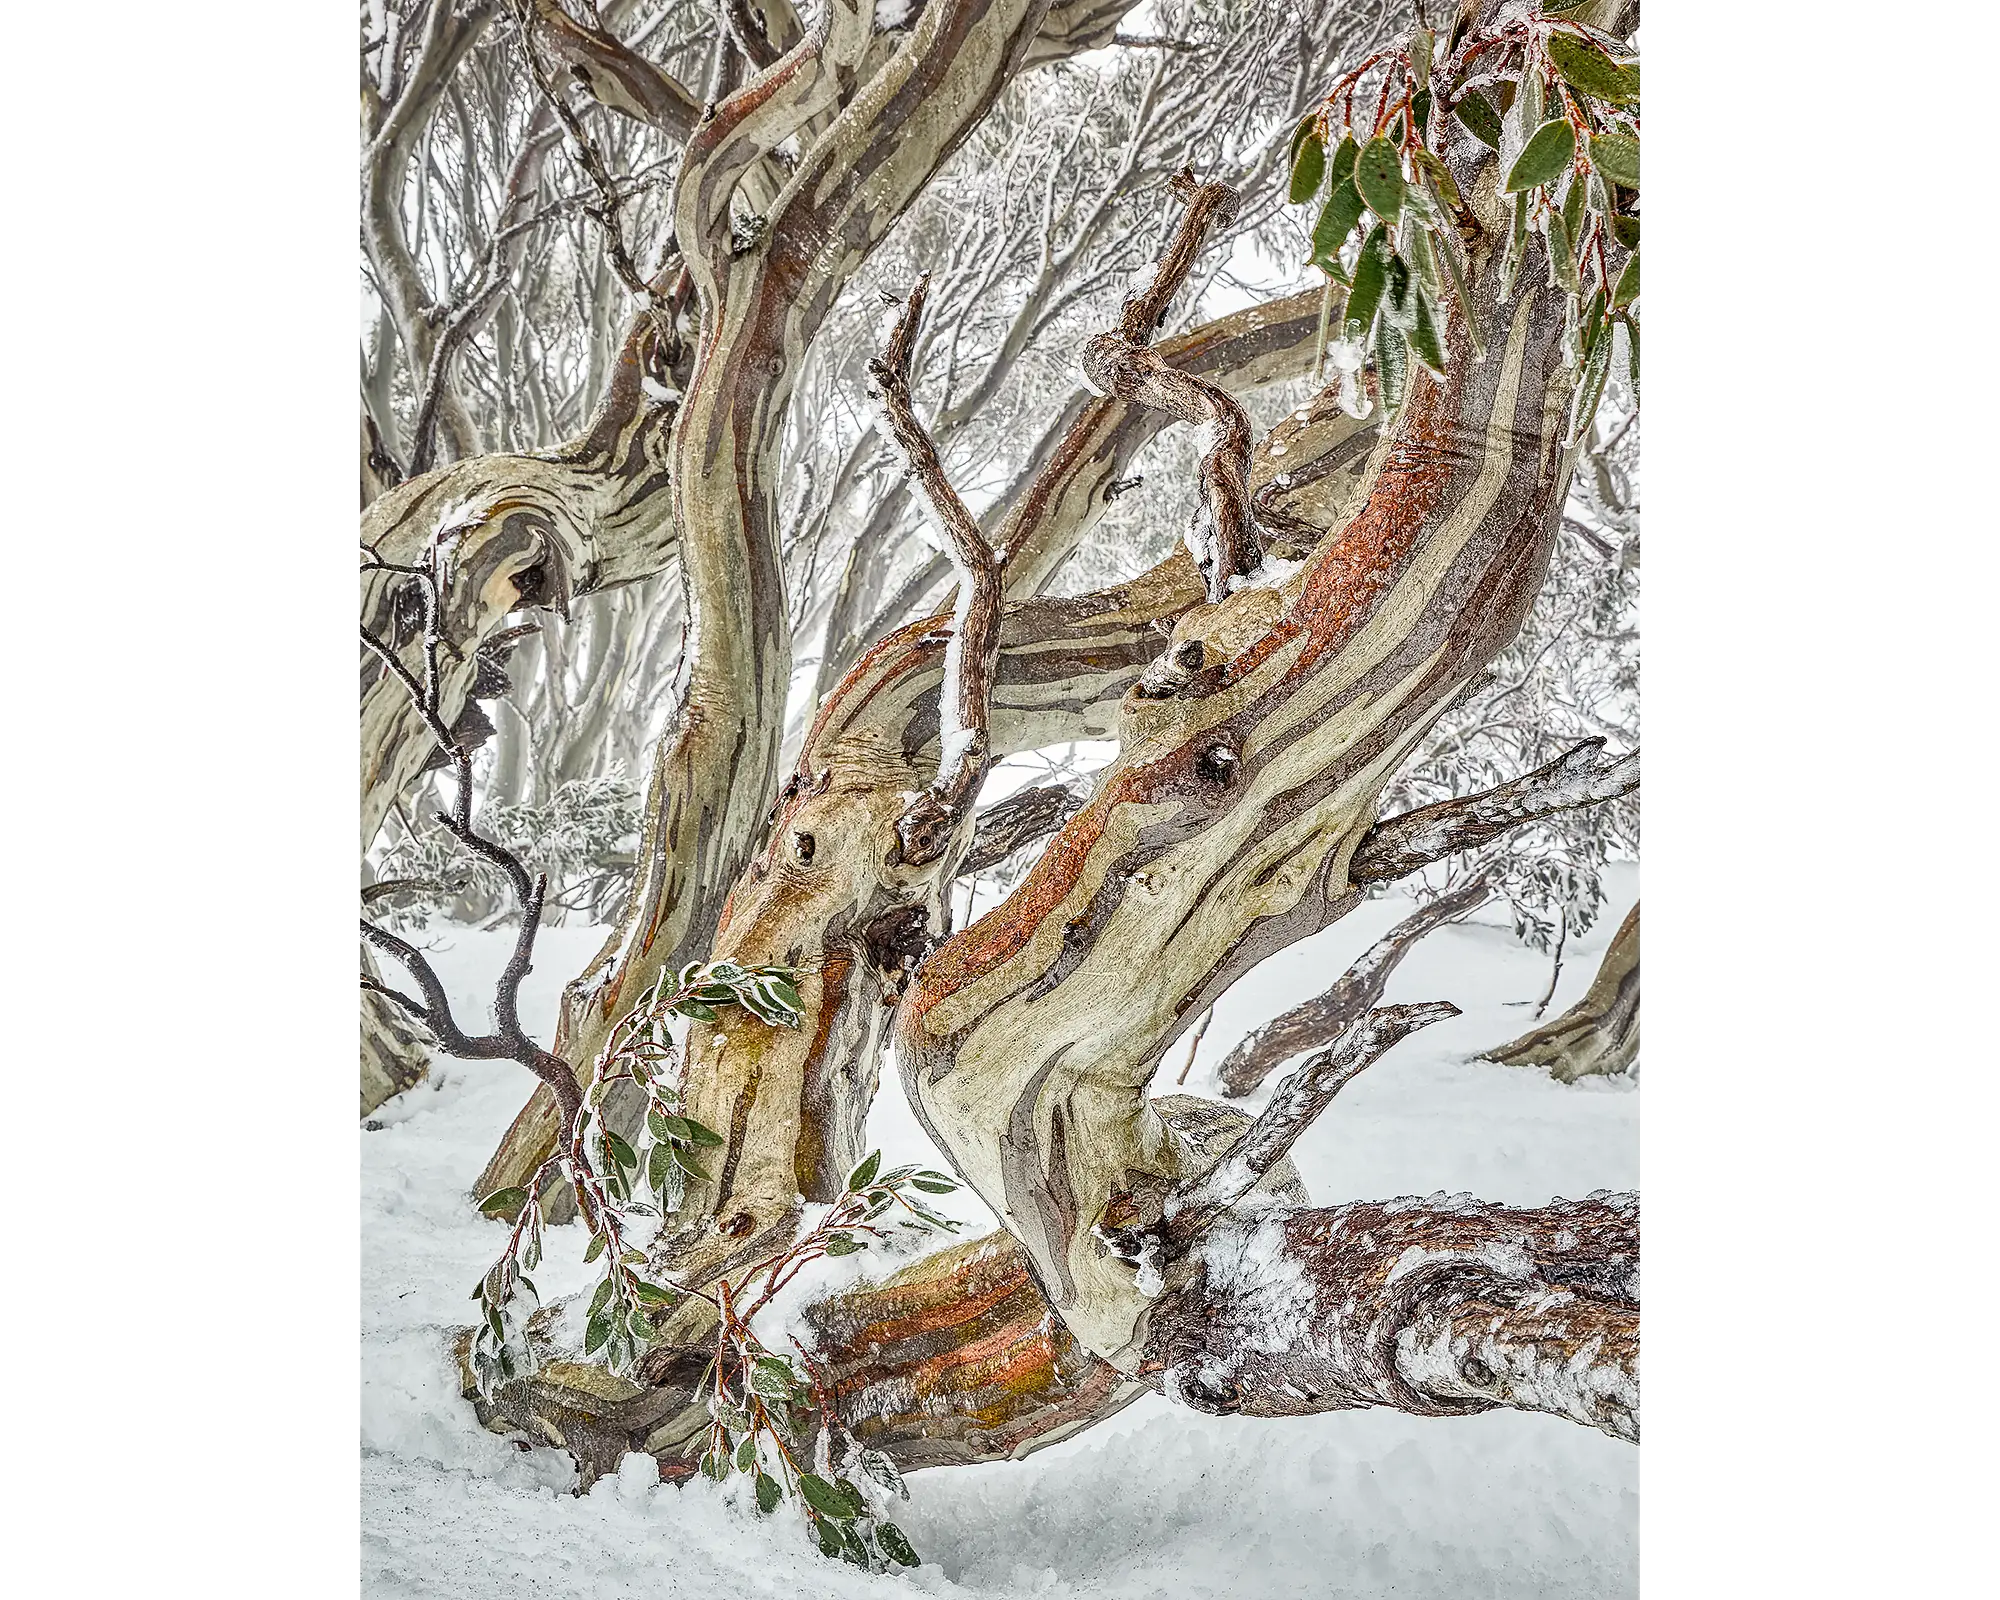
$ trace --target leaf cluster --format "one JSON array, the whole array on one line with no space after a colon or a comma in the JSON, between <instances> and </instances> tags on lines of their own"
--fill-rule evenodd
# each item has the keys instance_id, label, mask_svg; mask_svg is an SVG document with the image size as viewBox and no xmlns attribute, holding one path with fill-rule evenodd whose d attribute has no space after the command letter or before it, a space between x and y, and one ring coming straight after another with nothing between
<instances>
[{"instance_id":1,"label":"leaf cluster","mask_svg":"<svg viewBox=\"0 0 2000 1600\"><path fill-rule=\"evenodd\" d=\"M1379 52L1342 77L1292 136L1290 200L1317 207L1309 259L1327 275L1327 314L1344 407L1357 416L1369 410L1357 376L1371 362L1381 403L1393 413L1406 397L1414 363L1443 376L1446 297L1463 316L1475 354L1485 342L1468 291L1464 241L1478 232L1443 150L1459 128L1492 149L1504 164L1502 192L1510 198L1511 225L1502 260L1502 294L1510 296L1532 233L1544 240L1551 285L1567 292L1567 352L1580 381L1571 435L1590 424L1610 370L1613 324L1624 323L1632 388L1638 386L1638 63L1615 57L1590 29L1559 17L1507 15L1493 36L1463 40L1449 62L1450 81L1432 74L1435 33L1418 27L1400 49ZM1378 84L1373 115L1355 109L1364 80Z\"/></svg>"}]
</instances>

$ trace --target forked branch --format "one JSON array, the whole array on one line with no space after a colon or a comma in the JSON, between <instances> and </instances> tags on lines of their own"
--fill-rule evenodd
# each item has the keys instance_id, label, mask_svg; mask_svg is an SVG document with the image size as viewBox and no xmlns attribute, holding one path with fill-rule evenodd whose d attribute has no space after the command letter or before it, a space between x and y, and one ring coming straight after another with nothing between
<instances>
[{"instance_id":1,"label":"forked branch","mask_svg":"<svg viewBox=\"0 0 2000 1600\"><path fill-rule=\"evenodd\" d=\"M945 537L959 582L939 704L940 766L936 781L910 804L896 826L905 865L923 865L940 858L970 809L989 765L991 697L998 657L1002 567L977 523L950 484L931 438L915 415L909 387L910 361L928 290L928 274L914 285L883 355L869 361L887 431L906 464L920 498Z\"/></svg>"},{"instance_id":2,"label":"forked branch","mask_svg":"<svg viewBox=\"0 0 2000 1600\"><path fill-rule=\"evenodd\" d=\"M1458 920L1488 898L1491 888L1483 877L1473 879L1418 909L1392 929L1323 993L1286 1012L1244 1037L1217 1069L1225 1095L1240 1096L1251 1092L1280 1064L1306 1050L1331 1044L1356 1023L1380 995L1387 977L1419 939L1438 926Z\"/></svg>"},{"instance_id":3,"label":"forked branch","mask_svg":"<svg viewBox=\"0 0 2000 1600\"><path fill-rule=\"evenodd\" d=\"M494 985L494 1032L471 1035L457 1021L442 982L424 954L411 943L363 918L359 933L372 947L400 963L419 986L421 1000L362 973L361 988L379 995L428 1029L447 1054L464 1059L506 1059L524 1065L555 1092L566 1126L573 1124L582 1093L564 1062L531 1040L521 1025L518 1010L519 987L530 969L546 891L546 877L530 874L518 856L474 827L471 747L442 718L440 655L447 645L441 634L440 615L445 547L458 528L442 528L417 566L400 566L382 561L364 546L363 569L401 573L420 596L422 608L421 677L410 669L391 645L363 625L360 639L404 689L455 774L453 809L436 814L436 819L463 847L500 868L514 888L522 919L511 957Z\"/></svg>"},{"instance_id":4,"label":"forked branch","mask_svg":"<svg viewBox=\"0 0 2000 1600\"><path fill-rule=\"evenodd\" d=\"M1204 576L1211 603L1228 595L1231 577L1249 576L1261 563L1264 549L1252 515L1248 486L1251 433L1248 417L1239 403L1222 388L1166 364L1148 345L1199 253L1208 227L1232 221L1240 204L1234 191L1221 183L1197 183L1190 171L1174 178L1172 191L1189 206L1162 259L1125 303L1119 329L1095 337L1085 348L1081 364L1085 378L1099 393L1162 410L1204 430L1205 446L1199 468L1203 495L1187 542Z\"/></svg>"}]
</instances>

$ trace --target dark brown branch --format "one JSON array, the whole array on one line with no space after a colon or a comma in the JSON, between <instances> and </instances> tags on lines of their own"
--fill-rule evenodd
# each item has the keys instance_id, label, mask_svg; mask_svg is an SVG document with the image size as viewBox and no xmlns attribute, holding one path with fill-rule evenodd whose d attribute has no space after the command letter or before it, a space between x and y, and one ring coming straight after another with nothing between
<instances>
[{"instance_id":1,"label":"dark brown branch","mask_svg":"<svg viewBox=\"0 0 2000 1600\"><path fill-rule=\"evenodd\" d=\"M1417 941L1437 927L1465 916L1490 895L1490 887L1484 878L1476 878L1428 903L1396 925L1323 993L1286 1012L1246 1036L1223 1061L1217 1073L1225 1096L1236 1097L1252 1092L1277 1066L1309 1049L1325 1046L1339 1038L1379 997L1386 979Z\"/></svg>"},{"instance_id":2,"label":"dark brown branch","mask_svg":"<svg viewBox=\"0 0 2000 1600\"><path fill-rule=\"evenodd\" d=\"M927 274L912 289L883 356L869 361L888 434L903 457L920 494L947 540L959 580L951 637L946 646L945 677L939 703L940 769L935 782L908 807L897 825L904 863L917 866L938 859L971 806L988 767L990 702L998 658L1002 567L977 523L950 484L931 439L915 416L909 385L909 363L928 290Z\"/></svg>"},{"instance_id":3,"label":"dark brown branch","mask_svg":"<svg viewBox=\"0 0 2000 1600\"><path fill-rule=\"evenodd\" d=\"M1539 769L1477 795L1434 803L1377 823L1356 851L1348 874L1355 885L1398 880L1452 854L1477 847L1524 824L1561 811L1599 803L1627 794L1640 787L1639 751L1616 757L1607 754L1602 737L1584 741Z\"/></svg>"},{"instance_id":4,"label":"dark brown branch","mask_svg":"<svg viewBox=\"0 0 2000 1600\"><path fill-rule=\"evenodd\" d=\"M439 623L443 545L453 530L446 529L429 548L421 567L397 567L371 556L363 565L366 569L402 572L417 588L422 602L422 678L410 670L393 648L362 625L361 641L402 685L456 774L452 811L436 813L437 819L466 849L499 867L513 886L521 906L521 924L510 959L494 985L495 1032L472 1036L457 1022L444 987L424 954L406 940L363 919L359 931L368 944L399 962L418 984L422 1002L364 975L362 989L381 995L427 1027L447 1054L464 1059L509 1059L527 1067L552 1088L568 1128L582 1106L580 1087L565 1063L527 1037L518 1015L519 989L530 969L546 891L546 877L532 876L516 854L475 830L472 811L473 785L471 750L443 721L438 656L444 646ZM519 639L522 629L504 635L503 652Z\"/></svg>"}]
</instances>

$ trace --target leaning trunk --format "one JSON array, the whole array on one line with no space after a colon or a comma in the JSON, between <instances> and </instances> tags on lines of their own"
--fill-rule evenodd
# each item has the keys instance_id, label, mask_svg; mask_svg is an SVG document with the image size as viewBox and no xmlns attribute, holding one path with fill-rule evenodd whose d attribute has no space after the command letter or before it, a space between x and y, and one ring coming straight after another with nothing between
<instances>
[{"instance_id":1,"label":"leaning trunk","mask_svg":"<svg viewBox=\"0 0 2000 1600\"><path fill-rule=\"evenodd\" d=\"M1586 1076L1608 1076L1635 1069L1639 1051L1639 908L1636 902L1612 941L1586 995L1563 1015L1488 1053L1486 1058L1502 1064L1543 1068L1559 1082L1569 1083Z\"/></svg>"}]
</instances>

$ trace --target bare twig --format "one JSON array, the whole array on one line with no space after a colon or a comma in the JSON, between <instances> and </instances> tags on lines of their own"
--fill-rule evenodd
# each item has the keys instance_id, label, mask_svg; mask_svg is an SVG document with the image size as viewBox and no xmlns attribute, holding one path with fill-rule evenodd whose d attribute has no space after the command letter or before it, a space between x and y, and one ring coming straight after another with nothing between
<instances>
[{"instance_id":1,"label":"bare twig","mask_svg":"<svg viewBox=\"0 0 2000 1600\"><path fill-rule=\"evenodd\" d=\"M1192 1034L1185 1061L1176 1080L1177 1085L1184 1085L1197 1056L1200 1045L1212 1020L1214 1007L1212 1003L1203 1013Z\"/></svg>"},{"instance_id":2,"label":"bare twig","mask_svg":"<svg viewBox=\"0 0 2000 1600\"><path fill-rule=\"evenodd\" d=\"M521 924L510 958L495 984L493 1033L470 1035L457 1021L442 982L423 953L407 941L363 919L359 926L364 940L405 967L421 991L421 1001L364 976L363 987L379 994L425 1026L448 1054L465 1059L509 1059L527 1067L554 1092L568 1127L582 1105L581 1092L566 1063L535 1043L521 1026L518 1011L519 988L530 969L546 888L546 877L534 876L511 850L475 830L471 751L443 720L438 656L444 645L439 625L443 547L450 530L443 530L430 546L420 567L401 567L369 554L363 569L401 572L415 585L422 601L422 677L412 671L392 646L362 626L362 642L400 682L456 774L452 811L437 814L437 820L467 849L503 870L521 904Z\"/></svg>"},{"instance_id":3,"label":"bare twig","mask_svg":"<svg viewBox=\"0 0 2000 1600\"><path fill-rule=\"evenodd\" d=\"M1211 602L1227 596L1230 578L1251 574L1262 562L1263 546L1252 511L1247 485L1251 439L1249 420L1241 405L1219 386L1167 365L1148 344L1193 266L1211 226L1227 226L1240 204L1234 190L1221 183L1199 183L1185 170L1173 179L1173 191L1188 207L1166 251L1148 279L1125 303L1119 329L1095 337L1086 347L1081 364L1086 379L1099 393L1164 410L1205 430L1206 444L1198 470L1204 493L1189 542L1205 578Z\"/></svg>"}]
</instances>

